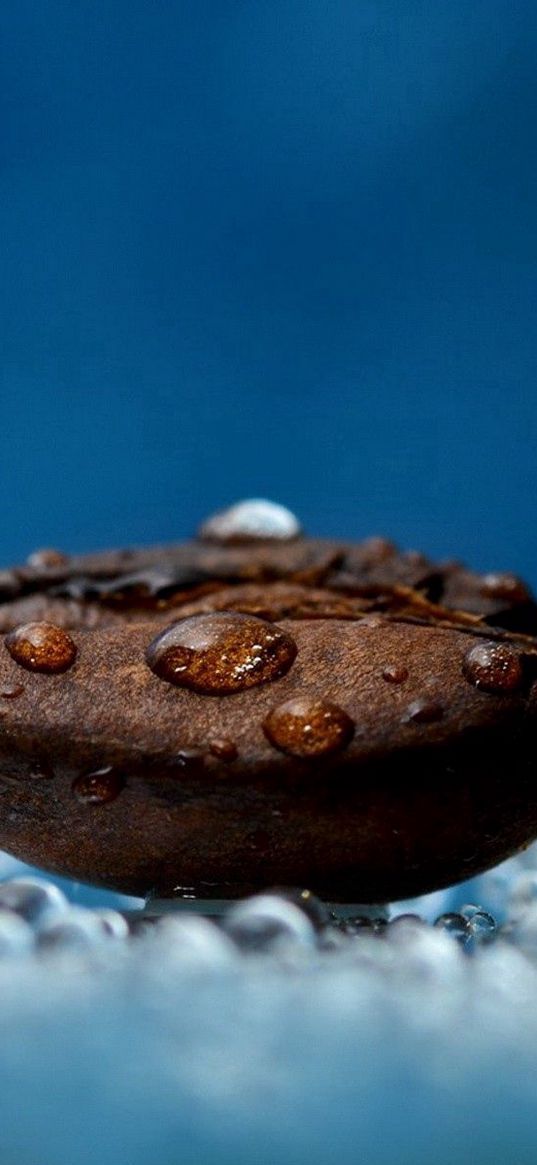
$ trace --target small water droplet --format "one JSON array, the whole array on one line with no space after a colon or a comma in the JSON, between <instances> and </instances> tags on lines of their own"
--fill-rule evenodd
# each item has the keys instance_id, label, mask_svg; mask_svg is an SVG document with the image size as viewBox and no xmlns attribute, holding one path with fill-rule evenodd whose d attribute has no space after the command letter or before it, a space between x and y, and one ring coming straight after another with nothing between
<instances>
[{"instance_id":1,"label":"small water droplet","mask_svg":"<svg viewBox=\"0 0 537 1165\"><path fill-rule=\"evenodd\" d=\"M484 944L491 941L495 938L497 931L497 925L493 916L488 912L481 909L476 909L467 907L463 907L461 913L467 920L470 937L477 943ZM471 915L467 912L472 909Z\"/></svg>"},{"instance_id":2,"label":"small water droplet","mask_svg":"<svg viewBox=\"0 0 537 1165\"><path fill-rule=\"evenodd\" d=\"M163 762L164 771L173 775L176 771L188 773L200 772L204 766L204 758L203 753L200 749L192 748L193 749L185 748L170 756L165 758Z\"/></svg>"},{"instance_id":3,"label":"small water droplet","mask_svg":"<svg viewBox=\"0 0 537 1165\"><path fill-rule=\"evenodd\" d=\"M198 537L204 540L226 543L246 543L266 540L277 541L288 541L297 537L301 531L300 525L296 517L285 506L263 499L248 499L237 503L225 510L217 512L204 522L198 532Z\"/></svg>"},{"instance_id":4,"label":"small water droplet","mask_svg":"<svg viewBox=\"0 0 537 1165\"><path fill-rule=\"evenodd\" d=\"M69 669L74 662L77 652L76 645L68 632L52 623L44 622L31 622L17 627L5 637L5 645L12 658L20 665L28 670L51 674L61 673Z\"/></svg>"},{"instance_id":5,"label":"small water droplet","mask_svg":"<svg viewBox=\"0 0 537 1165\"><path fill-rule=\"evenodd\" d=\"M443 717L444 711L442 706L439 702L425 698L418 698L410 704L405 713L403 719L404 723L412 722L417 723L431 723L439 720Z\"/></svg>"},{"instance_id":6,"label":"small water droplet","mask_svg":"<svg viewBox=\"0 0 537 1165\"><path fill-rule=\"evenodd\" d=\"M73 781L72 790L77 800L84 804L101 805L108 803L116 799L124 787L125 779L123 775L111 767L104 768L80 775Z\"/></svg>"},{"instance_id":7,"label":"small water droplet","mask_svg":"<svg viewBox=\"0 0 537 1165\"><path fill-rule=\"evenodd\" d=\"M54 777L54 772L51 765L47 761L39 760L41 761L36 761L29 767L28 774L28 778L33 781L38 781L46 779L49 780Z\"/></svg>"},{"instance_id":8,"label":"small water droplet","mask_svg":"<svg viewBox=\"0 0 537 1165\"><path fill-rule=\"evenodd\" d=\"M345 711L336 704L322 700L315 700L305 697L296 697L277 706L270 712L263 725L264 734L276 748L290 755L305 758L313 758L338 751L348 745L354 734L355 725Z\"/></svg>"},{"instance_id":9,"label":"small water droplet","mask_svg":"<svg viewBox=\"0 0 537 1165\"><path fill-rule=\"evenodd\" d=\"M529 601L531 596L526 584L516 575L509 573L490 572L484 576L481 583L481 592L485 597L502 600L514 603L520 603Z\"/></svg>"},{"instance_id":10,"label":"small water droplet","mask_svg":"<svg viewBox=\"0 0 537 1165\"><path fill-rule=\"evenodd\" d=\"M376 918L363 915L358 915L343 921L342 928L345 933L351 936L369 935L379 935L383 934L388 924L387 920L383 918Z\"/></svg>"},{"instance_id":11,"label":"small water droplet","mask_svg":"<svg viewBox=\"0 0 537 1165\"><path fill-rule=\"evenodd\" d=\"M383 678L388 682L396 684L402 683L408 679L409 673L407 668L402 665L395 664L386 666L383 670L382 673Z\"/></svg>"},{"instance_id":12,"label":"small water droplet","mask_svg":"<svg viewBox=\"0 0 537 1165\"><path fill-rule=\"evenodd\" d=\"M425 925L423 918L419 914L410 912L405 912L393 918L390 922L390 927L407 925L415 927L417 926L421 927Z\"/></svg>"},{"instance_id":13,"label":"small water droplet","mask_svg":"<svg viewBox=\"0 0 537 1165\"><path fill-rule=\"evenodd\" d=\"M106 937L116 940L123 940L128 938L129 934L129 926L125 917L119 911L109 908L101 908L92 911L92 915L100 924Z\"/></svg>"},{"instance_id":14,"label":"small water droplet","mask_svg":"<svg viewBox=\"0 0 537 1165\"><path fill-rule=\"evenodd\" d=\"M195 615L172 625L159 634L150 644L146 653L146 662L155 674L169 683L188 688L205 695L226 695L276 680L288 672L297 655L297 647L292 638L276 625L254 617L231 612L219 612L205 615Z\"/></svg>"},{"instance_id":15,"label":"small water droplet","mask_svg":"<svg viewBox=\"0 0 537 1165\"><path fill-rule=\"evenodd\" d=\"M211 740L209 747L211 754L217 758L227 763L236 759L238 755L238 748L230 738L222 737Z\"/></svg>"},{"instance_id":16,"label":"small water droplet","mask_svg":"<svg viewBox=\"0 0 537 1165\"><path fill-rule=\"evenodd\" d=\"M453 937L463 945L467 943L470 937L470 933L469 924L466 918L461 914L453 912L448 912L439 916L434 923L434 927Z\"/></svg>"},{"instance_id":17,"label":"small water droplet","mask_svg":"<svg viewBox=\"0 0 537 1165\"><path fill-rule=\"evenodd\" d=\"M21 695L24 691L24 687L22 684L13 682L6 682L0 686L0 698L9 700L10 699L15 699Z\"/></svg>"},{"instance_id":18,"label":"small water droplet","mask_svg":"<svg viewBox=\"0 0 537 1165\"><path fill-rule=\"evenodd\" d=\"M491 693L507 693L515 691L521 687L524 677L521 659L515 650L506 644L493 641L478 642L466 653L462 668L465 678L481 690Z\"/></svg>"},{"instance_id":19,"label":"small water droplet","mask_svg":"<svg viewBox=\"0 0 537 1165\"><path fill-rule=\"evenodd\" d=\"M67 555L57 549L47 548L35 550L27 559L27 565L37 570L47 570L67 564L69 560Z\"/></svg>"}]
</instances>

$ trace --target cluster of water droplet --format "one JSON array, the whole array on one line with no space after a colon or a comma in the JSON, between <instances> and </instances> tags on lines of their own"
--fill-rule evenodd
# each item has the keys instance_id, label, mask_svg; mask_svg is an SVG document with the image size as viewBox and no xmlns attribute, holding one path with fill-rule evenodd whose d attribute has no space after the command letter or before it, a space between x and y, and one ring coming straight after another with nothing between
<instances>
[{"instance_id":1,"label":"cluster of water droplet","mask_svg":"<svg viewBox=\"0 0 537 1165\"><path fill-rule=\"evenodd\" d=\"M448 939L462 953L475 955L491 945L516 947L537 964L537 845L524 857L511 860L465 885L392 906L340 906L323 902L308 890L274 889L233 903L222 904L215 914L213 904L205 910L203 899L190 901L187 913L181 900L170 904L149 902L144 910L136 899L137 909L90 908L72 904L56 883L37 876L17 877L0 882L0 957L69 948L85 949L118 940L144 941L147 951L154 941L162 954L167 940L174 949L184 948L189 962L202 944L204 961L213 950L218 964L224 951L235 956L254 953L279 957L300 950L309 952L316 963L325 953L367 950L369 959L377 957L381 966L386 961L377 940L398 948L415 946L432 953ZM487 906L463 901L470 889L476 890ZM368 945L374 939L375 949Z\"/></svg>"},{"instance_id":2,"label":"cluster of water droplet","mask_svg":"<svg viewBox=\"0 0 537 1165\"><path fill-rule=\"evenodd\" d=\"M5 1104L3 1131L14 1149L12 1160L91 1164L90 1152L115 1165L142 1165L148 1154L167 1163L175 1158L164 1148L181 1146L185 1160L250 1162L254 1145L266 1148L264 1160L325 1162L336 1143L338 1165L352 1165L358 1158L379 1165L401 1159L422 1165L472 1162L469 1145L460 1150L458 1112L466 1112L465 1131L479 1137L487 1165L508 1161L507 1142L521 1126L527 1146L536 1144L535 1081L537 1073L537 847L465 885L390 907L336 908L304 890L277 889L231 904L211 919L200 900L163 914L126 900L115 909L75 906L52 881L25 874L0 883L0 1076ZM396 1124L397 1155L392 1137L379 1136L380 1112L384 1129ZM20 872L15 863L0 856L0 873ZM527 1165L529 1148L514 1159ZM443 1143L436 1152L439 1121Z\"/></svg>"}]
</instances>

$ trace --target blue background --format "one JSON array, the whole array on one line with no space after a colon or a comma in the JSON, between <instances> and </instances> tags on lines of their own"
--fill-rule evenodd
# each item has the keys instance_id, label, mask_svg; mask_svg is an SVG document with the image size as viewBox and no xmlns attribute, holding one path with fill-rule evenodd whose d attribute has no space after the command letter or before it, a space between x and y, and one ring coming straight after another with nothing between
<instances>
[{"instance_id":1,"label":"blue background","mask_svg":"<svg viewBox=\"0 0 537 1165\"><path fill-rule=\"evenodd\" d=\"M3 561L19 559L40 544L71 550L183 537L211 510L242 496L265 494L294 508L311 532L362 536L376 531L439 555L458 555L483 568L509 567L537 582L537 548L534 531L537 421L536 234L537 14L533 0L210 0L20 0L1 6L2 137L0 486L3 499L0 546Z\"/></svg>"},{"instance_id":2,"label":"blue background","mask_svg":"<svg viewBox=\"0 0 537 1165\"><path fill-rule=\"evenodd\" d=\"M311 532L352 536L383 533L439 556L457 555L484 569L512 568L536 583L537 381L537 6L530 0L8 0L0 5L0 347L0 565L47 544L68 550L184 537L213 509L243 496L265 494L294 508ZM1 1161L63 1165L100 1160L118 1165L163 1160L239 1162L286 1160L400 1162L535 1162L535 1039L515 1025L533 997L524 974L511 1043L501 1027L510 996L491 993L491 1051L480 1061L482 1012L470 995L467 1015L477 1048L476 1068L463 1066L437 1081L444 1045L418 1026L414 1037L390 1008L375 1031L354 989L319 1008L310 980L289 995L259 977L253 996L225 984L167 980L110 977L110 994L77 972L41 984L38 970L4 970L1 1055ZM230 1077L230 1101L202 1087ZM71 896L92 903L91 891L73 888ZM446 990L446 1032L454 1016Z\"/></svg>"}]
</instances>

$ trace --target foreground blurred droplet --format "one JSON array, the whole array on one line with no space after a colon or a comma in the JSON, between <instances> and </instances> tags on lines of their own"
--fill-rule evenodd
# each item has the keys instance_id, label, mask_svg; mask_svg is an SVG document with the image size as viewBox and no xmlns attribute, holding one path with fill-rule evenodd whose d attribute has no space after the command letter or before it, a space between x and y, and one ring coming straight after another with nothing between
<instances>
[{"instance_id":1,"label":"foreground blurred droplet","mask_svg":"<svg viewBox=\"0 0 537 1165\"><path fill-rule=\"evenodd\" d=\"M129 926L124 916L118 911L108 908L101 908L93 911L92 914L100 924L106 937L113 939L122 940L126 939L129 935Z\"/></svg>"},{"instance_id":2,"label":"foreground blurred droplet","mask_svg":"<svg viewBox=\"0 0 537 1165\"><path fill-rule=\"evenodd\" d=\"M38 932L38 945L40 950L48 951L59 950L72 951L90 949L106 942L108 937L100 919L95 912L76 907L71 907L60 917L52 917L44 921Z\"/></svg>"},{"instance_id":3,"label":"foreground blurred droplet","mask_svg":"<svg viewBox=\"0 0 537 1165\"><path fill-rule=\"evenodd\" d=\"M34 933L30 925L23 918L9 910L0 909L0 958L9 957L19 957L27 954L34 948Z\"/></svg>"},{"instance_id":4,"label":"foreground blurred droplet","mask_svg":"<svg viewBox=\"0 0 537 1165\"><path fill-rule=\"evenodd\" d=\"M167 915L158 921L152 931L145 936L147 955L158 960L162 966L162 960L171 960L174 966L185 970L196 969L218 970L236 964L236 952L231 941L215 924L204 918L194 915L189 916Z\"/></svg>"},{"instance_id":5,"label":"foreground blurred droplet","mask_svg":"<svg viewBox=\"0 0 537 1165\"><path fill-rule=\"evenodd\" d=\"M315 928L303 910L292 902L278 895L272 894L264 894L247 899L231 909L225 920L226 929L238 946L245 950L256 951L267 951L276 946L281 946L288 942L311 947L315 942Z\"/></svg>"},{"instance_id":6,"label":"foreground blurred droplet","mask_svg":"<svg viewBox=\"0 0 537 1165\"><path fill-rule=\"evenodd\" d=\"M40 926L48 917L61 915L67 910L69 905L66 897L60 889L52 883L38 878L26 877L11 880L0 884L0 909L11 910L34 926Z\"/></svg>"}]
</instances>

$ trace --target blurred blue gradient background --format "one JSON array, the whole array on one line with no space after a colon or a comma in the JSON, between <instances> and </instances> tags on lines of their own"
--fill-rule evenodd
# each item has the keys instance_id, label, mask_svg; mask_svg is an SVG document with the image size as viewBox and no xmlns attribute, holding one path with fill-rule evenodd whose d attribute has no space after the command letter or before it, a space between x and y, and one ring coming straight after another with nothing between
<instances>
[{"instance_id":1,"label":"blurred blue gradient background","mask_svg":"<svg viewBox=\"0 0 537 1165\"><path fill-rule=\"evenodd\" d=\"M1 6L2 138L2 349L0 481L4 501L0 546L3 561L21 558L39 544L72 550L185 536L206 513L243 495L267 495L292 506L311 532L360 536L377 532L437 554L463 556L479 568L510 567L537 581L535 516L537 412L536 374L537 10L532 0L450 0L449 5L415 0L113 0L21 0Z\"/></svg>"}]
</instances>

